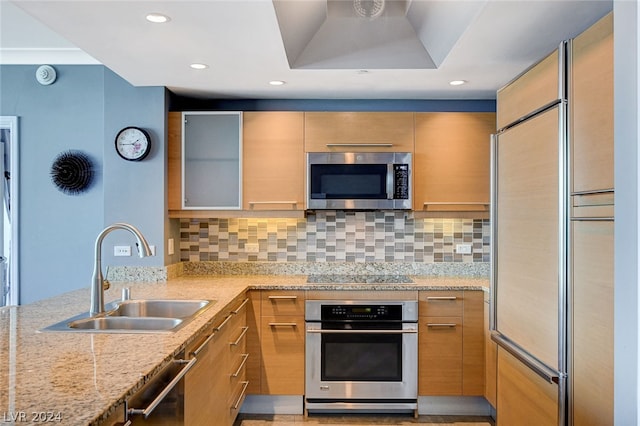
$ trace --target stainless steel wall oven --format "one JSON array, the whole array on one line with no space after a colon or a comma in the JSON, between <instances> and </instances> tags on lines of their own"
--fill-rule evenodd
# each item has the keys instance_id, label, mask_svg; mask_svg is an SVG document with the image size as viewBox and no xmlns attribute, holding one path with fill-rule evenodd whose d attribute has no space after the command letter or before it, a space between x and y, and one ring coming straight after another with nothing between
<instances>
[{"instance_id":1,"label":"stainless steel wall oven","mask_svg":"<svg viewBox=\"0 0 640 426\"><path fill-rule=\"evenodd\" d=\"M371 412L386 411L417 411L417 353L418 349L417 316L418 308L417 301L363 301L307 300L306 305L306 357L305 408L308 412L319 411L337 411L354 410Z\"/></svg>"}]
</instances>

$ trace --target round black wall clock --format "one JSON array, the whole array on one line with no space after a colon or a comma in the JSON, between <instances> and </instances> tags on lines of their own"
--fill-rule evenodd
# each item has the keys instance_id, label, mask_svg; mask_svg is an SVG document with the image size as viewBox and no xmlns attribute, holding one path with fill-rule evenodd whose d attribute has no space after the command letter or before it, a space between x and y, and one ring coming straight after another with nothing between
<instances>
[{"instance_id":1,"label":"round black wall clock","mask_svg":"<svg viewBox=\"0 0 640 426\"><path fill-rule=\"evenodd\" d=\"M140 161L147 157L151 149L151 139L149 133L143 129L133 126L132 126L121 129L115 139L115 149L119 156L124 159L130 161Z\"/></svg>"}]
</instances>

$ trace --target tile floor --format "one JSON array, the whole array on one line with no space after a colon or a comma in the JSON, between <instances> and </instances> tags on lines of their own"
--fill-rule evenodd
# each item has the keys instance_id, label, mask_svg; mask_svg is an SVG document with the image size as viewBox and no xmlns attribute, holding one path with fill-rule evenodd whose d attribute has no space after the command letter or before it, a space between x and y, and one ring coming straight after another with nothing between
<instances>
[{"instance_id":1,"label":"tile floor","mask_svg":"<svg viewBox=\"0 0 640 426\"><path fill-rule=\"evenodd\" d=\"M300 425L319 426L361 426L365 425L386 426L395 426L414 425L418 424L422 426L494 426L495 422L489 417L467 416L420 416L416 418L406 415L384 415L376 416L335 414L337 415L311 415L306 418L302 415L257 415L241 414L233 426L296 426Z\"/></svg>"}]
</instances>

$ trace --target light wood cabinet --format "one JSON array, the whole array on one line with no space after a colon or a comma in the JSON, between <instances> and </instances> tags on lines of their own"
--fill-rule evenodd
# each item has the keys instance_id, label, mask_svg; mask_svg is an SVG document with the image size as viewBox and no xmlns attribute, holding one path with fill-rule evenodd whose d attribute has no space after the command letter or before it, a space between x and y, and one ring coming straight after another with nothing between
<instances>
[{"instance_id":1,"label":"light wood cabinet","mask_svg":"<svg viewBox=\"0 0 640 426\"><path fill-rule=\"evenodd\" d=\"M612 190L614 186L613 98L613 17L610 13L573 40L571 50L569 98L571 131L572 192L585 192L599 190Z\"/></svg>"},{"instance_id":2,"label":"light wood cabinet","mask_svg":"<svg viewBox=\"0 0 640 426\"><path fill-rule=\"evenodd\" d=\"M483 318L484 301L482 291L420 291L419 299L419 395L429 396L484 395L484 363L485 358Z\"/></svg>"},{"instance_id":3,"label":"light wood cabinet","mask_svg":"<svg viewBox=\"0 0 640 426\"><path fill-rule=\"evenodd\" d=\"M304 112L244 112L243 117L243 210L305 210L304 196L305 169L304 152Z\"/></svg>"},{"instance_id":4,"label":"light wood cabinet","mask_svg":"<svg viewBox=\"0 0 640 426\"><path fill-rule=\"evenodd\" d=\"M485 380L484 395L488 402L495 408L497 407L497 344L491 339L490 320L490 302L489 293L485 293L484 308L485 359Z\"/></svg>"},{"instance_id":5,"label":"light wood cabinet","mask_svg":"<svg viewBox=\"0 0 640 426\"><path fill-rule=\"evenodd\" d=\"M246 339L248 329L246 323L246 308L250 304L239 301L224 313L221 320L187 347L186 354L195 356L197 360L195 365L186 375L184 381L184 402L185 424L190 425L208 424L212 419L216 419L216 424L231 426L234 422L245 396L247 384L246 371L246 362L248 358Z\"/></svg>"},{"instance_id":6,"label":"light wood cabinet","mask_svg":"<svg viewBox=\"0 0 640 426\"><path fill-rule=\"evenodd\" d=\"M524 116L545 106L560 98L560 72L559 50L557 49L497 92L497 129L501 129Z\"/></svg>"},{"instance_id":7,"label":"light wood cabinet","mask_svg":"<svg viewBox=\"0 0 640 426\"><path fill-rule=\"evenodd\" d=\"M282 291L262 291L261 304L261 320L260 343L262 363L261 374L261 393L269 395L304 395L305 356L305 334L304 311L305 302L304 291Z\"/></svg>"},{"instance_id":8,"label":"light wood cabinet","mask_svg":"<svg viewBox=\"0 0 640 426\"><path fill-rule=\"evenodd\" d=\"M167 202L169 211L178 211L182 209L182 116L182 112L168 112L168 135L167 148L168 152L167 171Z\"/></svg>"},{"instance_id":9,"label":"light wood cabinet","mask_svg":"<svg viewBox=\"0 0 640 426\"><path fill-rule=\"evenodd\" d=\"M497 404L497 426L504 426L518 425L523 426L558 426L558 386L543 379L501 347L498 347L498 386L499 390Z\"/></svg>"},{"instance_id":10,"label":"light wood cabinet","mask_svg":"<svg viewBox=\"0 0 640 426\"><path fill-rule=\"evenodd\" d=\"M442 212L484 212L487 218L490 202L490 139L496 128L496 113L480 113L436 112L434 113L415 113L414 192L414 210L442 215Z\"/></svg>"},{"instance_id":11,"label":"light wood cabinet","mask_svg":"<svg viewBox=\"0 0 640 426\"><path fill-rule=\"evenodd\" d=\"M247 308L247 327L249 327L247 334L247 350L250 356L247 362L247 379L249 383L247 390L248 394L261 394L261 374L262 360L260 344L261 339L260 335L261 315L261 290L252 290L248 292L249 304Z\"/></svg>"},{"instance_id":12,"label":"light wood cabinet","mask_svg":"<svg viewBox=\"0 0 640 426\"><path fill-rule=\"evenodd\" d=\"M403 152L414 152L414 113L410 112L305 112L305 152L378 152L382 151Z\"/></svg>"}]
</instances>

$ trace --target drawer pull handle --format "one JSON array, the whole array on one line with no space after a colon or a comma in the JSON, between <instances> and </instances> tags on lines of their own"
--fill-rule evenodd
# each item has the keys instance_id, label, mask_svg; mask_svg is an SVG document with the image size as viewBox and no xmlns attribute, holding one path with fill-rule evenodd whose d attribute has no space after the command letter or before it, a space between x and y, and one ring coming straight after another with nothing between
<instances>
[{"instance_id":1,"label":"drawer pull handle","mask_svg":"<svg viewBox=\"0 0 640 426\"><path fill-rule=\"evenodd\" d=\"M297 323L293 322L289 322L285 323L269 323L269 326L272 327L282 327L286 326L291 327L297 327Z\"/></svg>"},{"instance_id":2,"label":"drawer pull handle","mask_svg":"<svg viewBox=\"0 0 640 426\"><path fill-rule=\"evenodd\" d=\"M235 410L238 409L238 408L244 397L249 383L248 381L243 381L242 384L243 384L243 388L241 392L239 397L233 406L234 411Z\"/></svg>"},{"instance_id":3,"label":"drawer pull handle","mask_svg":"<svg viewBox=\"0 0 640 426\"><path fill-rule=\"evenodd\" d=\"M249 327L244 326L246 327L242 327L242 331L238 338L237 337L236 341L228 343L232 346L237 346L246 334L249 328Z\"/></svg>"},{"instance_id":4,"label":"drawer pull handle","mask_svg":"<svg viewBox=\"0 0 640 426\"><path fill-rule=\"evenodd\" d=\"M443 327L454 328L458 325L454 323L427 323L427 327Z\"/></svg>"},{"instance_id":5,"label":"drawer pull handle","mask_svg":"<svg viewBox=\"0 0 640 426\"><path fill-rule=\"evenodd\" d=\"M197 357L201 351L205 348L216 335L217 333L218 332L214 331L203 341L203 343L196 349L189 353L193 357Z\"/></svg>"},{"instance_id":6,"label":"drawer pull handle","mask_svg":"<svg viewBox=\"0 0 640 426\"><path fill-rule=\"evenodd\" d=\"M365 147L391 147L394 145L391 143L364 143L352 142L348 142L346 143L327 143L326 146L330 148L331 147L358 147L356 146Z\"/></svg>"},{"instance_id":7,"label":"drawer pull handle","mask_svg":"<svg viewBox=\"0 0 640 426\"><path fill-rule=\"evenodd\" d=\"M230 315L225 318L225 319L220 325L213 329L216 331L221 331L231 319L232 317L232 315Z\"/></svg>"},{"instance_id":8,"label":"drawer pull handle","mask_svg":"<svg viewBox=\"0 0 640 426\"><path fill-rule=\"evenodd\" d=\"M244 367L249 356L249 354L244 354L242 355L243 359L240 364L238 368L235 373L232 374L232 378L233 376L234 378L239 376L243 368Z\"/></svg>"},{"instance_id":9,"label":"drawer pull handle","mask_svg":"<svg viewBox=\"0 0 640 426\"><path fill-rule=\"evenodd\" d=\"M455 296L429 296L428 298L427 296L427 301L433 300L434 301L448 301L457 300L457 297Z\"/></svg>"},{"instance_id":10,"label":"drawer pull handle","mask_svg":"<svg viewBox=\"0 0 640 426\"><path fill-rule=\"evenodd\" d=\"M297 298L298 297L294 295L290 295L276 296L270 295L272 296L268 296L269 300L296 300Z\"/></svg>"},{"instance_id":11,"label":"drawer pull handle","mask_svg":"<svg viewBox=\"0 0 640 426\"><path fill-rule=\"evenodd\" d=\"M249 300L248 298L244 300L235 310L231 311L232 314L238 314L241 309L249 302Z\"/></svg>"}]
</instances>

